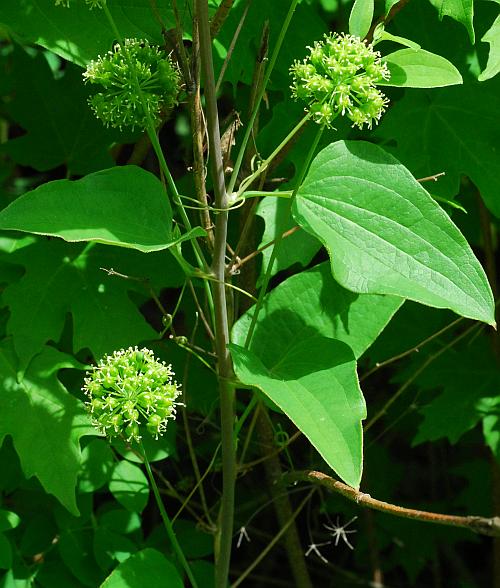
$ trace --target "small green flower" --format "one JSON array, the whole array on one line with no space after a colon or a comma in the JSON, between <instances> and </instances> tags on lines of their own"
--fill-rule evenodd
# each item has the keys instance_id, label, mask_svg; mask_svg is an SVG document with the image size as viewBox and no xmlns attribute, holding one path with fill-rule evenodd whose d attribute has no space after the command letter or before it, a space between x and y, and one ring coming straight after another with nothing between
<instances>
[{"instance_id":1,"label":"small green flower","mask_svg":"<svg viewBox=\"0 0 500 588\"><path fill-rule=\"evenodd\" d=\"M389 79L390 74L386 64L381 62L380 53L374 51L372 46L367 44L357 37L351 35L334 33L324 36L324 41L318 41L310 48L310 54L302 62L296 61L290 69L293 78L292 95L307 102L313 119L317 122L331 127L334 120L340 115L347 116L359 129L366 123L370 129L374 121L378 122L389 100L374 86L384 80Z\"/></svg>"},{"instance_id":2,"label":"small green flower","mask_svg":"<svg viewBox=\"0 0 500 588\"><path fill-rule=\"evenodd\" d=\"M180 84L180 74L168 55L156 46L151 46L147 40L125 39L123 46L116 44L113 50L89 64L83 75L86 82L100 84L105 89L89 98L89 103L95 114L108 126L121 128L125 126L145 128L150 120L156 125L160 122L161 118L176 105Z\"/></svg>"},{"instance_id":3,"label":"small green flower","mask_svg":"<svg viewBox=\"0 0 500 588\"><path fill-rule=\"evenodd\" d=\"M155 359L152 351L145 348L141 349L131 347L126 350L115 351L112 355L107 355L87 374L82 389L88 397L86 407L91 417L93 425L102 433L110 437L125 436L128 441L141 441L140 428L144 424L147 431L157 439L166 429L168 419L176 417L176 400L181 393L176 382L172 380L174 373L169 365Z\"/></svg>"}]
</instances>

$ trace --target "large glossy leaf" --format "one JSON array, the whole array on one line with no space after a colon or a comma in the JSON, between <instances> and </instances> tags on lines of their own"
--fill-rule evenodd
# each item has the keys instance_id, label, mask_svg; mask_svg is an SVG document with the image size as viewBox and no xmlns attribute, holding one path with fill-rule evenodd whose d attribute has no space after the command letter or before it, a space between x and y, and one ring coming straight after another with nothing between
<instances>
[{"instance_id":1,"label":"large glossy leaf","mask_svg":"<svg viewBox=\"0 0 500 588\"><path fill-rule=\"evenodd\" d=\"M55 0L3 0L0 4L0 23L6 26L14 36L27 43L36 43L79 65L85 65L99 54L103 54L112 48L113 43L118 39L102 11L98 9L90 10L88 5L81 1L73 0L68 9L61 5L55 6ZM107 4L120 33L123 38L144 38L162 45L161 28L148 0L137 0L125 3L121 0L107 0ZM162 15L162 21L166 29L175 26L171 2L167 0L156 0L157 12ZM185 27L189 20L184 4L182 0L178 2Z\"/></svg>"},{"instance_id":2,"label":"large glossy leaf","mask_svg":"<svg viewBox=\"0 0 500 588\"><path fill-rule=\"evenodd\" d=\"M132 248L145 252L155 251L167 248L174 243L171 232L172 226L172 211L162 184L154 175L136 166L123 166L97 172L75 181L59 180L46 183L17 199L0 213L0 228L60 237L69 242L92 241Z\"/></svg>"},{"instance_id":3,"label":"large glossy leaf","mask_svg":"<svg viewBox=\"0 0 500 588\"><path fill-rule=\"evenodd\" d=\"M167 560L160 552L154 549L148 548L136 553L118 566L102 584L100 588L143 588L146 586L149 588L182 588L183 584L182 580L174 565Z\"/></svg>"},{"instance_id":4,"label":"large glossy leaf","mask_svg":"<svg viewBox=\"0 0 500 588\"><path fill-rule=\"evenodd\" d=\"M285 413L306 436L332 469L347 483L355 487L359 486L362 470L362 432L361 421L366 415L366 409L357 378L355 358L351 349L342 342L309 333L305 336L276 339L274 332L268 339L267 347L255 353L235 344L230 345L235 371L240 381L261 390ZM267 353L274 346L279 346L279 353Z\"/></svg>"},{"instance_id":5,"label":"large glossy leaf","mask_svg":"<svg viewBox=\"0 0 500 588\"><path fill-rule=\"evenodd\" d=\"M500 133L500 118L498 114L498 96L500 92L500 78L496 77L488 81L480 83L476 82L429 92L409 92L384 115L376 134L386 140L397 142L397 157L420 178L443 170L447 174L438 182L443 194L452 197L459 193L461 176L467 175L479 190L487 206L496 216L500 218L500 182L497 171L500 165L500 151L498 147L498 137Z\"/></svg>"},{"instance_id":6,"label":"large glossy leaf","mask_svg":"<svg viewBox=\"0 0 500 588\"><path fill-rule=\"evenodd\" d=\"M152 287L178 286L183 282L183 277L171 256L165 252L150 253L146 256L136 251L93 245L70 244L60 240L42 240L17 250L4 257L9 264L21 265L25 271L21 279L6 286L2 301L8 305L10 313L7 325L7 333L12 336L14 347L19 358L21 372L33 357L48 340L59 341L68 313L72 318L73 350L77 352L84 348L89 349L96 359L119 348L138 344L147 339L155 338L158 334L147 322L137 306L130 298L130 292L135 291L149 297L149 291L140 280L148 280ZM107 275L101 268L112 269L134 279Z\"/></svg>"},{"instance_id":7,"label":"large glossy leaf","mask_svg":"<svg viewBox=\"0 0 500 588\"><path fill-rule=\"evenodd\" d=\"M7 434L11 436L26 478L36 475L46 492L54 495L69 511L76 515L78 511L75 499L75 488L80 467L81 453L79 440L83 435L95 434L81 402L71 396L57 378L57 372L63 368L80 366L72 358L52 348L47 347L31 363L21 383L17 383L17 360L8 341L1 344L0 351L0 373L2 393L0 395L0 445Z\"/></svg>"},{"instance_id":8,"label":"large glossy leaf","mask_svg":"<svg viewBox=\"0 0 500 588\"><path fill-rule=\"evenodd\" d=\"M481 41L486 42L490 44L490 48L487 65L483 72L480 75L478 79L482 81L488 80L500 72L500 14L496 19L491 27L482 38Z\"/></svg>"},{"instance_id":9,"label":"large glossy leaf","mask_svg":"<svg viewBox=\"0 0 500 588\"><path fill-rule=\"evenodd\" d=\"M473 23L473 15L474 13L473 0L429 0L437 9L439 14L439 18L442 20L444 16L449 16L458 22L460 22L467 29L471 43L475 43L475 37Z\"/></svg>"},{"instance_id":10,"label":"large glossy leaf","mask_svg":"<svg viewBox=\"0 0 500 588\"><path fill-rule=\"evenodd\" d=\"M300 339L313 335L320 335L342 341L350 346L356 358L360 357L378 336L404 301L401 297L374 295L358 295L341 287L332 277L329 264L325 262L289 278L269 293L263 304L252 339L250 350L260 356L265 352L258 352L265 349L266 362L277 363L284 352L283 343L286 347L289 341ZM254 306L242 316L233 327L232 341L243 347L250 322L254 312Z\"/></svg>"},{"instance_id":11,"label":"large glossy leaf","mask_svg":"<svg viewBox=\"0 0 500 588\"><path fill-rule=\"evenodd\" d=\"M466 317L494 324L494 306L492 293L483 270L465 239L446 214L412 176L405 167L379 147L366 142L337 142L322 150L313 162L295 201L293 212L298 223L322 240L330 255L333 275L342 286L359 293L383 293L396 295L439 308L448 308Z\"/></svg>"},{"instance_id":12,"label":"large glossy leaf","mask_svg":"<svg viewBox=\"0 0 500 588\"><path fill-rule=\"evenodd\" d=\"M386 62L391 74L389 80L382 82L378 85L420 88L430 88L461 84L462 82L462 77L460 73L451 62L440 56L421 49L406 48L392 53L384 57L383 61Z\"/></svg>"}]
</instances>

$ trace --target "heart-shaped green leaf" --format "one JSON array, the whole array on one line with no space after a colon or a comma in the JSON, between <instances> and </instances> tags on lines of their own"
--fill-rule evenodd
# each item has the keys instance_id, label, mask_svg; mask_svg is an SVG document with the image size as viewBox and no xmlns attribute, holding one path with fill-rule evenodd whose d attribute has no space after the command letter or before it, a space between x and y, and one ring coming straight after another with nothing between
<instances>
[{"instance_id":1,"label":"heart-shaped green leaf","mask_svg":"<svg viewBox=\"0 0 500 588\"><path fill-rule=\"evenodd\" d=\"M328 145L315 158L294 203L293 213L298 224L321 239L330 254L333 275L338 282L346 288L359 293L382 293L396 295L438 308L448 308L461 315L494 325L494 301L485 273L464 237L446 214L403 165L376 145L364 142L340 142Z\"/></svg>"},{"instance_id":2,"label":"heart-shaped green leaf","mask_svg":"<svg viewBox=\"0 0 500 588\"><path fill-rule=\"evenodd\" d=\"M307 336L272 338L270 326L268 343L281 346L281 354L273 354L272 361L263 348L258 355L235 344L230 345L235 371L241 382L260 389L285 413L306 436L332 469L347 483L355 487L359 486L362 470L362 433L361 420L366 417L366 410L356 374L356 362L351 349L344 343L314 334Z\"/></svg>"},{"instance_id":3,"label":"heart-shaped green leaf","mask_svg":"<svg viewBox=\"0 0 500 588\"><path fill-rule=\"evenodd\" d=\"M49 182L21 196L0 213L0 228L60 237L69 242L90 241L136 249L143 252L157 251L169 247L177 241L172 235L172 210L161 182L156 176L136 166L122 166L96 172L76 181L60 180Z\"/></svg>"}]
</instances>

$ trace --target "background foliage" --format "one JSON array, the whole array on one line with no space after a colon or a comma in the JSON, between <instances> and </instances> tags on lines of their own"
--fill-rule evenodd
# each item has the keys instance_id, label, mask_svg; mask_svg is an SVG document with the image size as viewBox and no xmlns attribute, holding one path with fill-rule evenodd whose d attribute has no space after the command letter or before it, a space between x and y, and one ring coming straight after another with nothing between
<instances>
[{"instance_id":1,"label":"background foliage","mask_svg":"<svg viewBox=\"0 0 500 588\"><path fill-rule=\"evenodd\" d=\"M209 348L196 316L196 302L169 247L178 239L152 153L137 156L142 133L106 129L89 110L81 68L117 41L101 13L76 0L68 10L49 0L1 0L0 15L0 203L17 203L0 217L0 380L0 588L182 586L138 456L122 441L108 445L91 427L82 405L83 370L105 353L124 346L145 344L174 366L187 406L165 436L148 446L168 512L175 517L178 539L202 586L211 586L214 524L220 485L216 376L185 347ZM272 287L249 350L242 349L252 311L241 297L231 344L238 374L242 383L262 388L294 422L272 407L272 452L278 449L283 469L329 469L325 461L345 480L356 486L360 472L351 465L361 458L360 425L345 431L367 411L362 489L379 499L438 512L490 516L500 505L499 337L487 326L454 316L451 310L488 323L487 285L476 307L468 297L446 304L450 278L467 283L471 260L455 234L447 237L462 256L459 263L438 265L431 289L396 293L438 308L373 293L369 286L360 297L348 290L368 269L331 263L327 252L342 250L343 226L327 233L315 230L314 183L338 175L374 174L382 189L373 212L390 190L394 157L412 173L397 175L398 191L424 192L415 179L445 172L443 178L423 185L453 219L484 266L496 296L497 227L500 214L499 148L500 32L497 0L414 0L403 4L386 29L450 61L464 79L461 85L423 89L419 86L384 88L392 103L374 133L351 128L345 120L323 135L320 147L342 140L321 153L332 169L313 165L289 220L282 198L263 199L256 210L257 221L245 253L251 252L302 220L309 228L285 238L275 266ZM317 492L297 519L303 548L332 539L323 525L356 517L349 540L355 547L329 545L306 557L314 586L367 586L381 576L386 586L499 587L493 567L498 545L464 530L442 528L367 512L335 495ZM269 154L304 108L290 98L288 69L324 31L347 31L353 2L346 0L303 0L298 6L261 109L251 153ZM263 31L268 27L270 49L274 46L288 3L253 0L236 2L214 43L216 75L221 70L237 25L246 17L220 87L221 119L239 114L245 129ZM252 434L253 419L247 420L239 442L244 451L238 477L236 529L245 528L250 541L236 534L232 577L236 580L278 530L262 471L262 440ZM160 139L181 194L193 194L191 139L187 106L182 101L161 130ZM122 35L163 43L161 29L149 0L107 0ZM292 586L284 551L278 545L246 580L245 586ZM282 190L289 189L316 130L308 125L272 172ZM235 285L249 290L262 282L269 250L235 277ZM324 413L319 406L335 387L351 390L325 428L315 426ZM341 169L344 151L377 161L373 169ZM201 472L208 470L203 493L190 494L197 482L188 449L193 444ZM170 1L156 0L166 30L175 25ZM188 46L191 30L190 3L178 2ZM237 213L231 217L229 242L235 244L242 227ZM375 2L375 17L388 12L398 1ZM297 507L308 488L290 488L291 503ZM412 264L421 247L408 239L407 263ZM250 392L238 393L238 414L249 404ZM401 47L386 40L379 46L385 55ZM54 193L65 222L54 221ZM196 299L204 299L201 281L192 281ZM424 227L417 237L431 242L436 235ZM172 248L192 263L187 246ZM294 437L298 427L306 430L315 450L304 436ZM119 206L125 192L130 193L128 207ZM311 379L311 366L324 376ZM343 373L333 368L343 358ZM390 242L382 255L393 255ZM398 210L398 219L413 212ZM143 169L123 166L139 162Z\"/></svg>"}]
</instances>

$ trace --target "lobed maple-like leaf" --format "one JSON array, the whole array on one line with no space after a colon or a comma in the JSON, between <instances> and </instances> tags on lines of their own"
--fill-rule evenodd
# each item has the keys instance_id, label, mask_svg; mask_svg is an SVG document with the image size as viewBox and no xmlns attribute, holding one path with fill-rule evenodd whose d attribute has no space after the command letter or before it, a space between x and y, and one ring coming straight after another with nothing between
<instances>
[{"instance_id":1,"label":"lobed maple-like leaf","mask_svg":"<svg viewBox=\"0 0 500 588\"><path fill-rule=\"evenodd\" d=\"M65 164L72 174L84 174L115 165L108 151L110 145L119 138L121 143L128 139L120 131L106 128L94 115L87 103L89 88L84 85L80 68L67 63L63 76L56 79L42 53L32 56L17 48L12 54L0 59L0 77L4 79L0 87L0 105L4 93L6 113L24 129L25 133L2 144L1 150L7 153L19 164L32 167L39 171L46 171Z\"/></svg>"},{"instance_id":2,"label":"lobed maple-like leaf","mask_svg":"<svg viewBox=\"0 0 500 588\"><path fill-rule=\"evenodd\" d=\"M73 317L73 349L75 353L84 348L88 348L96 358L119 348L137 344L144 340L157 337L157 333L146 321L127 293L132 290L138 290L148 295L141 282L108 275L100 268L113 269L134 278L150 278L154 286L159 286L159 275L163 285L177 286L183 280L171 256L165 253L150 254L146 256L135 251L94 245L70 244L58 239L52 240L44 239L9 254L8 263L22 265L26 271L19 281L9 284L4 291L3 300L9 307L10 315L6 331L12 336L14 348L19 358L19 370L23 371L33 356L38 353L47 341L59 339L68 313Z\"/></svg>"},{"instance_id":3,"label":"lobed maple-like leaf","mask_svg":"<svg viewBox=\"0 0 500 588\"><path fill-rule=\"evenodd\" d=\"M439 186L447 191L448 197L458 194L461 175L467 175L477 187L490 211L500 218L500 201L498 194L500 183L497 171L500 164L500 152L498 148L498 137L500 133L500 118L498 114L498 98L500 87L500 80L495 78L486 82L469 82L464 85L429 91L407 91L404 97L388 110L375 134L387 140L395 140L397 144L396 156L409 168L417 178L444 171L446 175L440 179Z\"/></svg>"},{"instance_id":4,"label":"lobed maple-like leaf","mask_svg":"<svg viewBox=\"0 0 500 588\"><path fill-rule=\"evenodd\" d=\"M0 375L2 392L0 396L0 446L7 435L11 436L26 478L36 476L46 491L55 496L72 514L79 515L75 497L75 488L80 467L81 453L79 441L82 436L96 434L84 410L83 404L68 393L57 377L58 371L63 368L81 368L82 366L71 357L51 347L44 347L40 354L31 362L21 383L17 381L17 360L10 341L3 341L0 345Z\"/></svg>"},{"instance_id":5,"label":"lobed maple-like leaf","mask_svg":"<svg viewBox=\"0 0 500 588\"><path fill-rule=\"evenodd\" d=\"M434 362L431 369L427 370L418 380L419 387L424 390L441 389L440 393L430 402L419 411L424 418L413 441L414 445L424 442L444 438L448 438L451 443L455 443L469 430L483 419L497 418L500 401L500 373L496 365L488 339L483 337L476 339L473 343L459 350L449 350ZM496 421L488 424L492 430ZM488 430L485 430L485 436L488 441Z\"/></svg>"}]
</instances>

